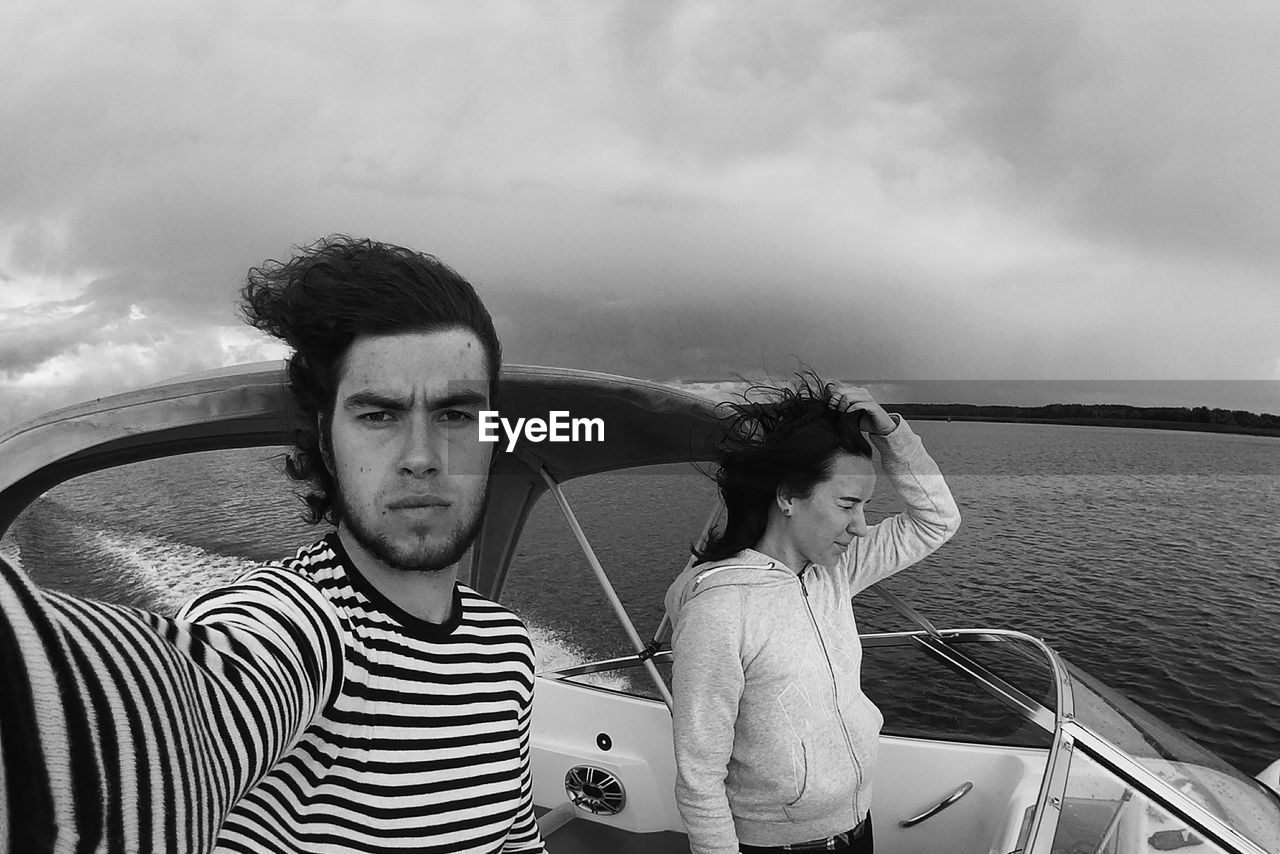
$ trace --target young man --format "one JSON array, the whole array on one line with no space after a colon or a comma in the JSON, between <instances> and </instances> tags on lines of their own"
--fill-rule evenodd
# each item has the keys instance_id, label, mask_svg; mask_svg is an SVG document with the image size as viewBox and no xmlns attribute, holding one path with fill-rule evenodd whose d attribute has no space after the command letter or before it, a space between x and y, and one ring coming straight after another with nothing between
<instances>
[{"instance_id":1,"label":"young man","mask_svg":"<svg viewBox=\"0 0 1280 854\"><path fill-rule=\"evenodd\" d=\"M310 521L331 520L338 530L281 563L268 565L193 600L175 619L38 590L20 573L0 563L0 851L544 852L533 815L528 743L533 680L532 648L524 625L513 614L455 581L455 566L476 534L485 497L492 445L478 441L478 411L492 407L501 355L491 318L469 284L438 260L397 247L336 236L250 272L242 307L249 322L290 344L289 383L306 418L287 466L290 475L310 483Z\"/></svg>"}]
</instances>

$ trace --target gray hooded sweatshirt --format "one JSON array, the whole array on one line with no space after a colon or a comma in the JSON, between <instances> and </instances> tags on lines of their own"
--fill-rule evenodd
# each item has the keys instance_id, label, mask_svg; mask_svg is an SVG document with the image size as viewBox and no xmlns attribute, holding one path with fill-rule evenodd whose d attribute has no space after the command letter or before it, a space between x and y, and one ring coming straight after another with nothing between
<instances>
[{"instance_id":1,"label":"gray hooded sweatshirt","mask_svg":"<svg viewBox=\"0 0 1280 854\"><path fill-rule=\"evenodd\" d=\"M739 843L769 847L832 836L853 827L868 814L882 715L860 688L862 650L851 604L852 595L925 557L949 539L959 526L959 511L936 465L907 423L903 421L886 437L871 436L887 478L908 509L869 528L867 536L856 539L834 567L810 564L800 572L750 548L725 561L695 565L680 575L668 590L665 603L673 621L674 740L677 765L676 796L693 854L737 854Z\"/></svg>"}]
</instances>

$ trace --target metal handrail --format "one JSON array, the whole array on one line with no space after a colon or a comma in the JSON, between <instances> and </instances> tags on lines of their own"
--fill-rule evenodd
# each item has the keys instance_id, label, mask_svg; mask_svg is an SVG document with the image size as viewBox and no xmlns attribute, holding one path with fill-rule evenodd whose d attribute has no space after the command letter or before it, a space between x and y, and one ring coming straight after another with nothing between
<instances>
[{"instance_id":1,"label":"metal handrail","mask_svg":"<svg viewBox=\"0 0 1280 854\"><path fill-rule=\"evenodd\" d=\"M1031 635L1011 630L973 629L935 630L936 636L916 631L865 634L861 636L864 645L870 648L885 645L919 644L927 651L958 671L968 676L995 697L1047 732L1054 733L1057 722L1056 713L971 659L946 641L987 640L995 642L1014 640L1028 642L1043 652L1050 649ZM640 651L634 654L546 671L538 675L549 678L563 679L603 672L643 663L647 665L670 661L672 654L671 650L649 650L647 655ZM1049 659L1050 669L1057 662Z\"/></svg>"},{"instance_id":2,"label":"metal handrail","mask_svg":"<svg viewBox=\"0 0 1280 854\"><path fill-rule=\"evenodd\" d=\"M915 816L899 821L899 828L911 828L933 817L957 802L973 788L974 784L970 781L966 781L962 785L933 805Z\"/></svg>"},{"instance_id":3,"label":"metal handrail","mask_svg":"<svg viewBox=\"0 0 1280 854\"><path fill-rule=\"evenodd\" d=\"M1052 649L1040 639L1020 631L997 629L934 629L933 632L919 631L876 633L860 636L865 646L874 647L886 641L907 640L914 641L949 665L971 677L982 687L1051 734L1061 722L1072 716L1063 712L1064 707L1069 710L1074 708L1070 693L1070 678L1062 661ZM1012 639L1026 642L1037 648L1045 658L1054 677L1058 703L1052 711L971 659L947 641L983 637Z\"/></svg>"},{"instance_id":4,"label":"metal handrail","mask_svg":"<svg viewBox=\"0 0 1280 854\"><path fill-rule=\"evenodd\" d=\"M1055 687L1058 699L1055 705L1055 726L1065 720L1074 718L1074 703L1071 678L1065 665L1055 651L1042 640L1033 636L1022 633L1013 633L1038 647L1049 662L1055 681ZM889 603L893 608L936 640L945 643L942 633L929 620L898 596L887 589L878 585L871 588ZM992 634L1003 634L1005 630L993 631ZM946 634L954 634L953 630Z\"/></svg>"},{"instance_id":5,"label":"metal handrail","mask_svg":"<svg viewBox=\"0 0 1280 854\"><path fill-rule=\"evenodd\" d=\"M1014 709L1027 719L1048 733L1053 733L1057 725L1056 712L1051 710L948 644L944 635L940 633L935 636L916 633L914 640L928 652L949 666L975 679L980 687Z\"/></svg>"},{"instance_id":6,"label":"metal handrail","mask_svg":"<svg viewBox=\"0 0 1280 854\"><path fill-rule=\"evenodd\" d=\"M637 654L631 654L614 658L560 668L550 671L545 671L537 674L546 678L563 679L615 670L625 667L638 665L642 662ZM654 653L650 658L656 663L662 663L668 661L672 658L672 652L668 650L661 650Z\"/></svg>"},{"instance_id":7,"label":"metal handrail","mask_svg":"<svg viewBox=\"0 0 1280 854\"><path fill-rule=\"evenodd\" d=\"M1057 685L1057 720L1060 726L1062 722L1075 719L1074 704L1073 681L1065 664L1056 651L1042 640L1030 635L1026 635L1027 639L1037 646L1049 660Z\"/></svg>"}]
</instances>

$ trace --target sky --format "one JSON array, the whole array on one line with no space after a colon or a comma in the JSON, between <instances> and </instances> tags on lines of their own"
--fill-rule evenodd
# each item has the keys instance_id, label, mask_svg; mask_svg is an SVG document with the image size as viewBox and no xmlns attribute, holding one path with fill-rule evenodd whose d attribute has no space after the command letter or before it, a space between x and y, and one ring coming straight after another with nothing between
<instances>
[{"instance_id":1,"label":"sky","mask_svg":"<svg viewBox=\"0 0 1280 854\"><path fill-rule=\"evenodd\" d=\"M10 0L0 10L0 429L62 405L197 371L285 355L281 347L238 320L235 303L247 269L332 232L364 236L432 253L473 281L495 317L508 360L686 381L788 375L800 365L909 398L985 403L1045 403L1057 398L1280 411L1280 6L1270 1L860 2L418 0L182 3L162 17L151 2Z\"/></svg>"}]
</instances>

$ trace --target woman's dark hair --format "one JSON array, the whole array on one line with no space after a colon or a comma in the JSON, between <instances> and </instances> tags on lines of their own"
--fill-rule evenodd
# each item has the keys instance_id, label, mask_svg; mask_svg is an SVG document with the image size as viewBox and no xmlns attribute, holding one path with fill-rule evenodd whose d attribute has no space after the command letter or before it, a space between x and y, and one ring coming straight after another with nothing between
<instances>
[{"instance_id":1,"label":"woman's dark hair","mask_svg":"<svg viewBox=\"0 0 1280 854\"><path fill-rule=\"evenodd\" d=\"M753 385L737 400L721 404L729 410L731 419L720 448L716 481L728 515L723 531L712 531L704 548L691 548L700 562L723 560L756 545L765 533L771 508L779 491L802 499L811 495L815 486L832 475L837 452L871 458L873 448L859 429L862 411L851 411L841 400L837 384L823 382L811 369L798 373L796 381L788 386Z\"/></svg>"},{"instance_id":2,"label":"woman's dark hair","mask_svg":"<svg viewBox=\"0 0 1280 854\"><path fill-rule=\"evenodd\" d=\"M303 417L284 467L292 478L310 483L311 491L304 495L307 522L340 521L334 480L323 460L321 440L327 441L338 382L348 347L360 335L466 329L477 335L487 356L491 398L495 400L502 350L490 315L472 287L464 278L434 257L397 246L333 234L305 247L298 247L293 258L283 262L271 260L248 272L239 309L250 324L285 342L294 351L287 362L290 387Z\"/></svg>"}]
</instances>

